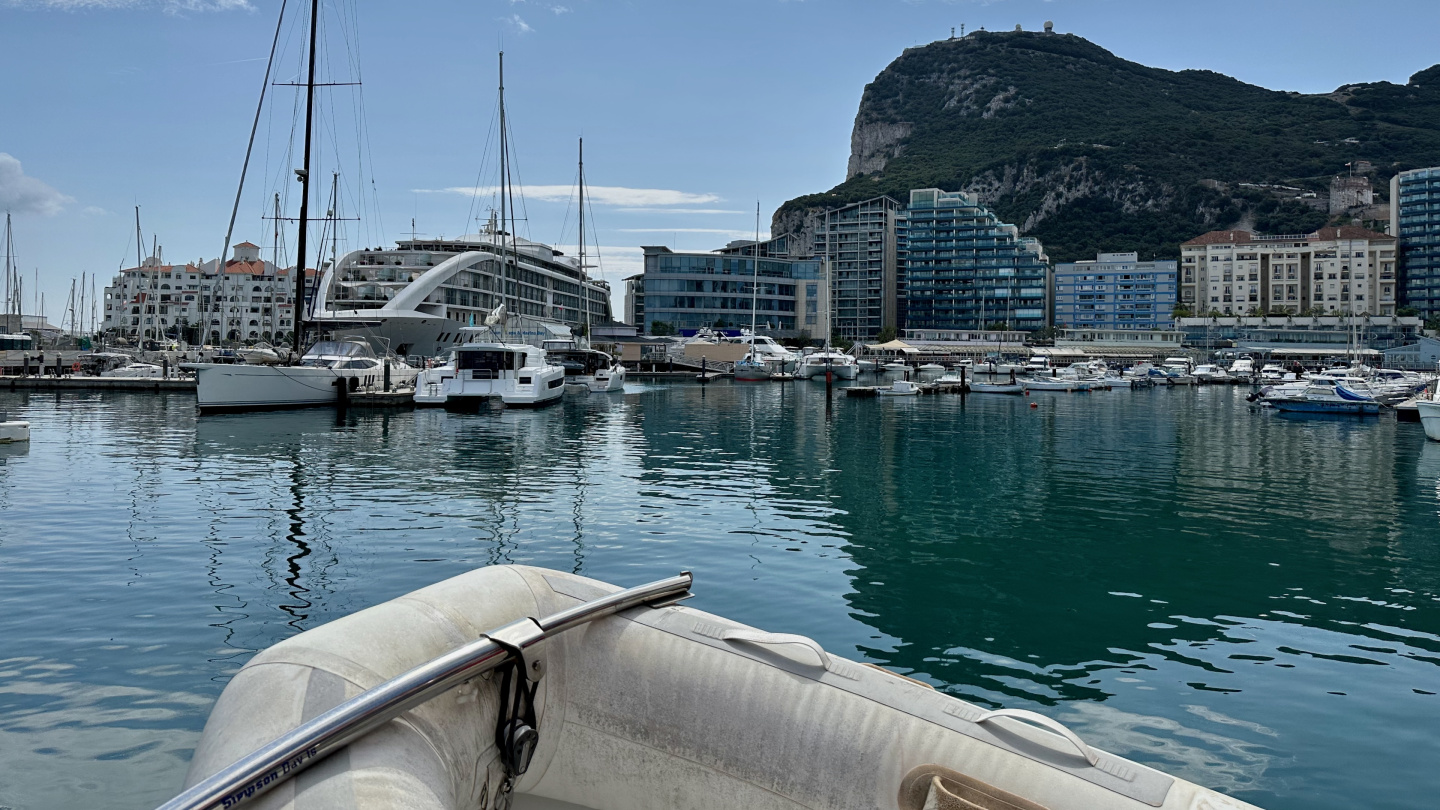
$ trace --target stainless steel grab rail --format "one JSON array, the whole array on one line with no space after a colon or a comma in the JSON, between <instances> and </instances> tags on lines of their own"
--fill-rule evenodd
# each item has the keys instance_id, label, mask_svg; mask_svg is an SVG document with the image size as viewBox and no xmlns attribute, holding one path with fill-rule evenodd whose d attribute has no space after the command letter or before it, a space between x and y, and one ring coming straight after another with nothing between
<instances>
[{"instance_id":1,"label":"stainless steel grab rail","mask_svg":"<svg viewBox=\"0 0 1440 810\"><path fill-rule=\"evenodd\" d=\"M425 664L420 665L325 712L235 762L161 806L160 810L208 810L212 808L235 808L254 799L318 761L418 705L510 660L510 653L495 638L521 650L568 629L638 606L671 604L686 596L693 579L688 571L675 576L617 592L540 619L526 618L508 624Z\"/></svg>"}]
</instances>

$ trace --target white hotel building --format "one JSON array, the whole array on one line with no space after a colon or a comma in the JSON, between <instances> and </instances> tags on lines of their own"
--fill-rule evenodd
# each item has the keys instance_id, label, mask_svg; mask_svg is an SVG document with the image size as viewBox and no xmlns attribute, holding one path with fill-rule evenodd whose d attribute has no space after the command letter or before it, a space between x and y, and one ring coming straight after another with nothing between
<instances>
[{"instance_id":1,"label":"white hotel building","mask_svg":"<svg viewBox=\"0 0 1440 810\"><path fill-rule=\"evenodd\" d=\"M245 241L235 246L232 260L225 262L223 273L217 271L217 261L180 265L163 265L158 257L149 258L139 267L123 269L104 290L104 330L118 336L157 339L170 336L189 342L217 343L221 340L278 340L293 328L293 268L280 268L260 258L258 246Z\"/></svg>"},{"instance_id":2,"label":"white hotel building","mask_svg":"<svg viewBox=\"0 0 1440 810\"><path fill-rule=\"evenodd\" d=\"M1253 311L1298 314L1315 310L1330 314L1394 315L1397 304L1396 238L1356 226L1325 227L1314 233L1295 235L1263 235L1241 230L1213 231L1181 244L1179 302L1199 317L1218 310L1223 315L1246 315Z\"/></svg>"}]
</instances>

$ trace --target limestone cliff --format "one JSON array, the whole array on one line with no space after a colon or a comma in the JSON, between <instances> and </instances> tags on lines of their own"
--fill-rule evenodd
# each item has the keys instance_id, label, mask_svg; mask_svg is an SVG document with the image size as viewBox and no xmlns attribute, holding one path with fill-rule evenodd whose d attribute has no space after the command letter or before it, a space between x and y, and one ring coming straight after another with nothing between
<instances>
[{"instance_id":1,"label":"limestone cliff","mask_svg":"<svg viewBox=\"0 0 1440 810\"><path fill-rule=\"evenodd\" d=\"M792 244L806 250L823 208L887 193L904 202L910 189L931 187L974 192L1004 218L1043 240L1057 260L1083 259L1101 250L1137 250L1149 256L1176 256L1181 240L1246 219L1263 231L1294 232L1324 225L1327 215L1303 194L1310 189L1323 195L1331 176L1362 160L1372 164L1376 189L1383 189L1394 171L1433 164L1440 151L1440 65L1417 74L1405 86L1386 83L1349 85L1329 94L1310 96L1255 87L1209 71L1165 71L1126 61L1077 36L1023 32L980 33L906 50L865 88L854 122L845 182L827 192L794 199L775 212L771 232L793 234Z\"/></svg>"}]
</instances>

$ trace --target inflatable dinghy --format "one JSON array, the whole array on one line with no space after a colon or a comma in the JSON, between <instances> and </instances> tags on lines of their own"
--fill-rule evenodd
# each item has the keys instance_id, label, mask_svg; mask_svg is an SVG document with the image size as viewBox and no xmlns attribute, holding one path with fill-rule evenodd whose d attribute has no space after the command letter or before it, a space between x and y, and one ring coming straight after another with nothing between
<instances>
[{"instance_id":1,"label":"inflatable dinghy","mask_svg":"<svg viewBox=\"0 0 1440 810\"><path fill-rule=\"evenodd\" d=\"M693 808L896 810L1235 810L1252 806L1087 745L1065 727L1041 714L1020 710L989 710L942 694L919 682L830 654L806 637L769 633L673 603L688 595L689 574L626 590L568 573L516 566L482 568L302 633L258 654L235 675L213 708L187 774L187 789L164 810L247 807L315 809L528 810L671 810Z\"/></svg>"}]
</instances>

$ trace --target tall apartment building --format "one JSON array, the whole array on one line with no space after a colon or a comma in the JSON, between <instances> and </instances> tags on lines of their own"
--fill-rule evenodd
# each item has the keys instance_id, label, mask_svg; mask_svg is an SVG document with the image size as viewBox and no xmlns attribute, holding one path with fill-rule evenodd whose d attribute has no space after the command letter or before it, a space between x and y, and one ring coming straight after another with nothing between
<instances>
[{"instance_id":1,"label":"tall apartment building","mask_svg":"<svg viewBox=\"0 0 1440 810\"><path fill-rule=\"evenodd\" d=\"M234 246L233 258L220 267L218 261L182 265L164 265L158 257L148 258L141 266L122 270L105 289L103 329L117 335L141 338L175 337L190 342L217 343L224 340L275 340L293 330L293 269L279 268L259 257L259 247L247 241Z\"/></svg>"},{"instance_id":2,"label":"tall apartment building","mask_svg":"<svg viewBox=\"0 0 1440 810\"><path fill-rule=\"evenodd\" d=\"M814 238L813 255L827 260L830 271L830 313L834 332L849 340L871 340L885 327L894 327L898 332L904 325L901 303L904 285L897 249L897 222L901 214L901 203L886 194L868 200L828 210Z\"/></svg>"},{"instance_id":3,"label":"tall apartment building","mask_svg":"<svg viewBox=\"0 0 1440 810\"><path fill-rule=\"evenodd\" d=\"M1170 328L1173 309L1177 301L1177 283L1178 265L1176 261L1139 261L1137 253L1101 253L1093 260L1056 264L1054 272L1054 323L1064 328L1145 329Z\"/></svg>"},{"instance_id":4,"label":"tall apartment building","mask_svg":"<svg viewBox=\"0 0 1440 810\"><path fill-rule=\"evenodd\" d=\"M971 194L930 189L912 190L902 223L904 321L907 329L983 329L989 323L1004 322L1007 328L1029 331L1045 327L1049 321L1050 262L1038 240L1019 236L1017 227L1003 222Z\"/></svg>"},{"instance_id":5,"label":"tall apartment building","mask_svg":"<svg viewBox=\"0 0 1440 810\"><path fill-rule=\"evenodd\" d=\"M634 288L639 294L636 314L646 333L651 333L655 322L662 322L682 331L713 326L750 327L756 258L738 252L676 252L664 246L644 246L644 276ZM757 329L776 336L798 336L805 332L812 338L829 337L822 334L826 320L823 264L822 260L770 258L761 250L758 271L758 293L754 298ZM753 252L752 242L730 248L745 247Z\"/></svg>"},{"instance_id":6,"label":"tall apartment building","mask_svg":"<svg viewBox=\"0 0 1440 810\"><path fill-rule=\"evenodd\" d=\"M1266 235L1237 230L1211 232L1181 244L1179 302L1197 314L1217 311L1225 315L1244 315L1253 311L1298 314L1310 312L1395 315L1399 289L1396 270L1396 238L1355 226L1326 227L1312 234Z\"/></svg>"},{"instance_id":7,"label":"tall apartment building","mask_svg":"<svg viewBox=\"0 0 1440 810\"><path fill-rule=\"evenodd\" d=\"M1440 317L1440 166L1398 173L1391 181L1391 234L1399 238L1401 290L1401 305L1415 308L1425 320Z\"/></svg>"},{"instance_id":8,"label":"tall apartment building","mask_svg":"<svg viewBox=\"0 0 1440 810\"><path fill-rule=\"evenodd\" d=\"M644 272L625 278L624 301L624 313L625 323L638 327L643 327L644 321Z\"/></svg>"}]
</instances>

